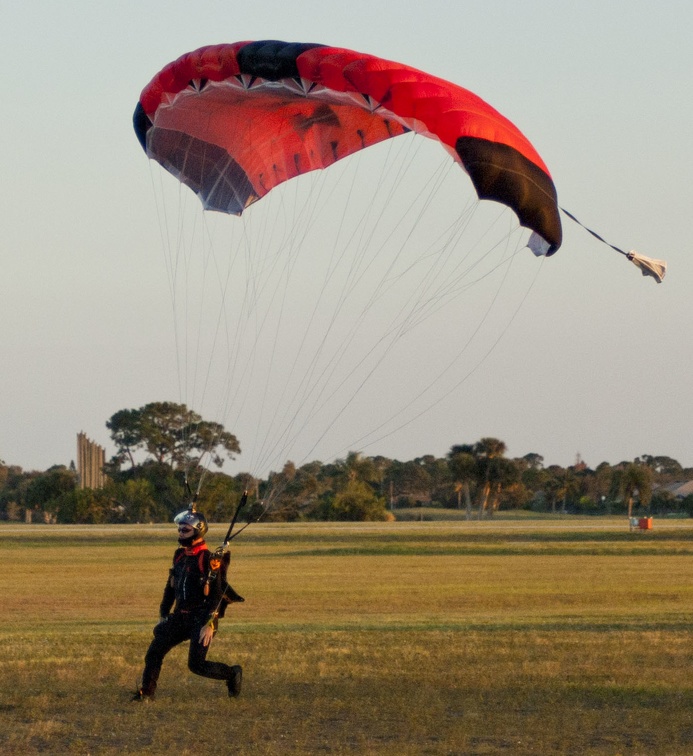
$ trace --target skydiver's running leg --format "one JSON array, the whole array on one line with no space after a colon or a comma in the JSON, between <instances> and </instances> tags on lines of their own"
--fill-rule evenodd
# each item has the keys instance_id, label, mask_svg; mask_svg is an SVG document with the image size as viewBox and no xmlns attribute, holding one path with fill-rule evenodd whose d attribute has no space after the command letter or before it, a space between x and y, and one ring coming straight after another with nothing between
<instances>
[{"instance_id":1,"label":"skydiver's running leg","mask_svg":"<svg viewBox=\"0 0 693 756\"><path fill-rule=\"evenodd\" d=\"M233 672L232 667L224 663L207 661L206 657L210 646L205 646L199 642L199 634L205 623L201 622L194 624L191 635L188 663L189 670L197 675L213 679L228 680L233 676Z\"/></svg>"},{"instance_id":2,"label":"skydiver's running leg","mask_svg":"<svg viewBox=\"0 0 693 756\"><path fill-rule=\"evenodd\" d=\"M199 635L204 623L195 623L191 636L188 663L190 671L201 676L213 679L226 680L229 697L236 697L240 694L242 681L242 669L240 665L230 666L224 663L207 661L206 657L209 648L199 641Z\"/></svg>"},{"instance_id":3,"label":"skydiver's running leg","mask_svg":"<svg viewBox=\"0 0 693 756\"><path fill-rule=\"evenodd\" d=\"M164 657L172 648L191 637L190 632L191 624L179 615L174 614L154 628L154 637L145 656L145 666L142 678L141 695L150 697L154 696Z\"/></svg>"}]
</instances>

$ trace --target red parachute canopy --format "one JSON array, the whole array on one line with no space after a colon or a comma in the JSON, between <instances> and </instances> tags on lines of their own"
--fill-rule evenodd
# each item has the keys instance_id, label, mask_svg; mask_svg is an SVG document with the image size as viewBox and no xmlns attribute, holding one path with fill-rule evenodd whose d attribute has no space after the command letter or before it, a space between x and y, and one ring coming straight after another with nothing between
<instances>
[{"instance_id":1,"label":"red parachute canopy","mask_svg":"<svg viewBox=\"0 0 693 756\"><path fill-rule=\"evenodd\" d=\"M411 131L439 140L468 173L479 197L504 203L514 211L522 224L546 241L549 255L561 245L562 233L555 187L546 166L525 136L508 120L472 92L408 66L344 49L312 44L260 41L203 47L166 66L143 91L134 114L135 131L146 153L199 195L205 208L237 215L282 182L309 171L327 167L345 156L394 136Z\"/></svg>"}]
</instances>

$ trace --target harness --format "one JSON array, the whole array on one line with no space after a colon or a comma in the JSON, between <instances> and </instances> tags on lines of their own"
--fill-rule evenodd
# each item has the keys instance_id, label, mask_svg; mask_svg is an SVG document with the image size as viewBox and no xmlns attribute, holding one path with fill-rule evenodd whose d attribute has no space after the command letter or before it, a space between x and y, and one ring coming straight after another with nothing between
<instances>
[{"instance_id":1,"label":"harness","mask_svg":"<svg viewBox=\"0 0 693 756\"><path fill-rule=\"evenodd\" d=\"M205 574L205 567L204 563L205 559L205 552L209 551L206 545L203 548L199 549L198 555L198 567L201 574ZM174 555L173 566L179 563L183 557L188 556L183 548L177 550ZM173 576L171 573L171 581L173 581ZM173 582L171 582L171 587L174 587Z\"/></svg>"},{"instance_id":2,"label":"harness","mask_svg":"<svg viewBox=\"0 0 693 756\"><path fill-rule=\"evenodd\" d=\"M170 573L170 586L175 589L174 568L185 557L196 556L200 577L204 579L202 592L205 598L209 596L211 585L217 578L223 566L228 567L230 560L230 554L219 549L214 552L210 552L206 544L201 544L191 549L179 548L174 555L173 564ZM225 579L217 612L219 618L223 617L228 604L246 601L242 598ZM208 566L204 565L207 554L209 557Z\"/></svg>"}]
</instances>

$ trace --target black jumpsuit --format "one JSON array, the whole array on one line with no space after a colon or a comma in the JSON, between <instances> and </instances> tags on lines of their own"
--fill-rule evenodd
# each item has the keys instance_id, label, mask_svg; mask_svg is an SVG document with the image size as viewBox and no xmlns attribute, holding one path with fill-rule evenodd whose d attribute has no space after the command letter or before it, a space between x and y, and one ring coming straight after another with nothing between
<instances>
[{"instance_id":1,"label":"black jumpsuit","mask_svg":"<svg viewBox=\"0 0 693 756\"><path fill-rule=\"evenodd\" d=\"M210 584L208 595L204 596L204 586L208 576L210 552L203 541L191 548L179 548L174 555L173 563L160 606L160 614L164 619L154 629L154 637L146 654L141 691L145 696L154 696L164 657L173 647L185 641L190 640L188 666L191 672L205 677L222 680L230 680L233 675L232 667L223 663L206 661L209 646L204 646L199 640L199 634L204 625L213 619L215 633L218 621L214 613L219 605L225 586L225 563ZM174 613L169 613L175 601Z\"/></svg>"}]
</instances>

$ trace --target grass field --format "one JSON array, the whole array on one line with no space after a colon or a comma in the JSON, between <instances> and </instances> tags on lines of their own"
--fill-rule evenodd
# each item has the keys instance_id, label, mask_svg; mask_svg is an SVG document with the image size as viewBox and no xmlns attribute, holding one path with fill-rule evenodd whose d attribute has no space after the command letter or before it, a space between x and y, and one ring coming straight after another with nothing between
<instances>
[{"instance_id":1,"label":"grass field","mask_svg":"<svg viewBox=\"0 0 693 756\"><path fill-rule=\"evenodd\" d=\"M693 754L693 646L690 626L693 603L693 521L655 522L654 531L629 533L625 519L566 518L550 520L352 524L253 525L233 545L231 582L247 601L230 609L208 656L244 666L243 696L228 700L224 685L186 672L184 647L172 651L165 663L155 703L130 703L150 638L175 541L173 526L0 526L2 605L0 616L0 754L101 754L136 753L227 754ZM207 541L216 546L226 529L215 525Z\"/></svg>"}]
</instances>

